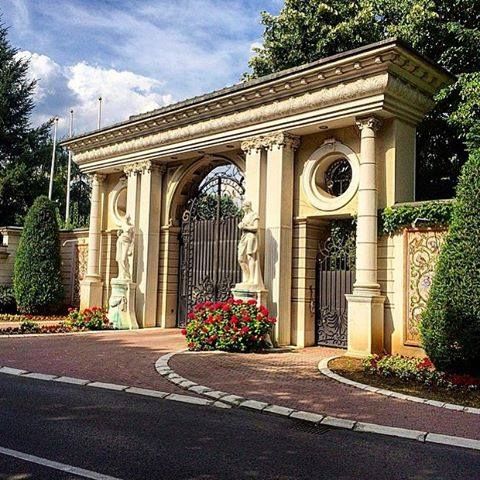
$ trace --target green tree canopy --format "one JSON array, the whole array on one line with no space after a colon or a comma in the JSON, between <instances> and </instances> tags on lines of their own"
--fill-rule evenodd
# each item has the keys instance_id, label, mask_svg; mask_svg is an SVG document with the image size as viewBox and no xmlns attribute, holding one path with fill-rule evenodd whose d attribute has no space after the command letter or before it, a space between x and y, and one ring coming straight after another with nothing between
<instances>
[{"instance_id":1,"label":"green tree canopy","mask_svg":"<svg viewBox=\"0 0 480 480\"><path fill-rule=\"evenodd\" d=\"M0 225L21 225L28 209L37 197L48 192L52 146L52 141L50 136L51 122L35 127L30 124L30 119L34 105L34 93L36 82L28 78L29 61L17 56L18 51L9 44L7 28L0 23ZM79 223L85 224L88 213L88 200L89 188L85 178L80 173L77 166L73 164L72 173L72 202L76 209ZM57 153L57 165L54 181L54 193L53 198L58 200L57 205L63 217L65 209L66 171L67 155L58 148Z\"/></svg>"},{"instance_id":2,"label":"green tree canopy","mask_svg":"<svg viewBox=\"0 0 480 480\"><path fill-rule=\"evenodd\" d=\"M288 68L394 36L401 38L422 53L458 76L458 82L443 92L436 107L418 127L417 160L417 199L452 197L459 172L468 155L465 146L467 137L473 140L470 123L478 125L480 118L478 95L475 105L465 89L478 90L480 83L477 74L480 70L480 2L476 0L356 0L348 2L341 0L285 0L285 4L279 15L272 15L266 12L262 12L262 22L265 28L262 47L257 48L249 63L251 71L245 78L254 78ZM464 106L470 100L470 107Z\"/></svg>"}]
</instances>

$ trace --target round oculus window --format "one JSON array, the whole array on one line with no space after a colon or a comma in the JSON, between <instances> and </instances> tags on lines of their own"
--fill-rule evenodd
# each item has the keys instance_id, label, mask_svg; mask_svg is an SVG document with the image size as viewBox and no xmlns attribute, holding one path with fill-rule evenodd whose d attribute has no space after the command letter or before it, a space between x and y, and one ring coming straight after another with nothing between
<instances>
[{"instance_id":1,"label":"round oculus window","mask_svg":"<svg viewBox=\"0 0 480 480\"><path fill-rule=\"evenodd\" d=\"M326 169L324 175L324 183L327 193L335 197L338 197L345 193L350 185L352 180L352 168L350 162L344 158L336 160Z\"/></svg>"}]
</instances>

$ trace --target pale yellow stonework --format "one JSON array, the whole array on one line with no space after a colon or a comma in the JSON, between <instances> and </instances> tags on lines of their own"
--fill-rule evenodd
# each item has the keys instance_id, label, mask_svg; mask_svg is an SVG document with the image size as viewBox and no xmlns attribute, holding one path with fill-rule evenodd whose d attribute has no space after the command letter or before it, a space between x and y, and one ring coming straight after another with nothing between
<instances>
[{"instance_id":1,"label":"pale yellow stonework","mask_svg":"<svg viewBox=\"0 0 480 480\"><path fill-rule=\"evenodd\" d=\"M351 354L362 356L385 348L397 352L416 350L404 345L402 299L402 241L396 237L377 241L377 208L414 200L415 126L432 106L434 94L451 80L448 74L393 39L251 82L247 82L186 102L134 117L123 123L79 136L63 143L73 151L75 160L83 171L93 175L87 275L81 285L82 305L107 304L110 280L115 276L114 247L119 214L130 213L136 232L132 282L136 283L136 314L141 327L176 325L178 301L179 235L182 214L189 196L209 171L219 165L233 163L245 174L246 196L260 216L259 230L260 260L268 293L268 306L279 319L274 334L278 344L311 345L315 342L315 262L319 242L327 238L330 219L358 217L356 286L348 299L348 349ZM347 192L339 197L332 197L319 190L318 177L337 158L347 158L354 176Z\"/></svg>"}]
</instances>

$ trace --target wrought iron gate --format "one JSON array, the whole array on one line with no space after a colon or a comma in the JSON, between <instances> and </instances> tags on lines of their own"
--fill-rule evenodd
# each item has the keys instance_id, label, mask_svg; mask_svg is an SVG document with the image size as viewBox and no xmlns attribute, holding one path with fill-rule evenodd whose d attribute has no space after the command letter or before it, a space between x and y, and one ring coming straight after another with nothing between
<instances>
[{"instance_id":1,"label":"wrought iron gate","mask_svg":"<svg viewBox=\"0 0 480 480\"><path fill-rule=\"evenodd\" d=\"M353 234L344 238L330 237L320 247L316 263L316 306L315 310L316 324L316 343L320 345L347 348L347 302L344 294L351 294L355 275L355 238Z\"/></svg>"},{"instance_id":2,"label":"wrought iron gate","mask_svg":"<svg viewBox=\"0 0 480 480\"><path fill-rule=\"evenodd\" d=\"M241 271L237 261L237 247L240 235L238 225L241 214L241 205L244 193L243 177L236 167L232 165L217 168L206 177L199 187L195 196L189 200L182 219L180 238L180 257L177 326L184 326L187 321L187 314L197 302L225 300L229 297L231 288L241 280Z\"/></svg>"}]
</instances>

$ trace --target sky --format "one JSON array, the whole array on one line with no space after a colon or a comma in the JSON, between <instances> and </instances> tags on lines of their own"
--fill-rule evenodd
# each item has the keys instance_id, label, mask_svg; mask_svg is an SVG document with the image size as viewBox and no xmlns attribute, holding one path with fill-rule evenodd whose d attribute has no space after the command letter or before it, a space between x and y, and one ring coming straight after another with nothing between
<instances>
[{"instance_id":1,"label":"sky","mask_svg":"<svg viewBox=\"0 0 480 480\"><path fill-rule=\"evenodd\" d=\"M0 10L3 22L9 29L9 40L19 51L18 55L30 59L30 75L38 81L35 93L36 106L32 118L32 124L39 124L55 116L59 117L59 137L67 135L70 108L74 110L74 134L95 129L97 124L98 96L103 97L102 126L127 119L131 115L151 110L161 106L237 83L248 68L248 60L252 53L252 47L260 44L263 28L260 22L260 11L265 10L276 15L282 6L283 0L0 0Z\"/></svg>"}]
</instances>

